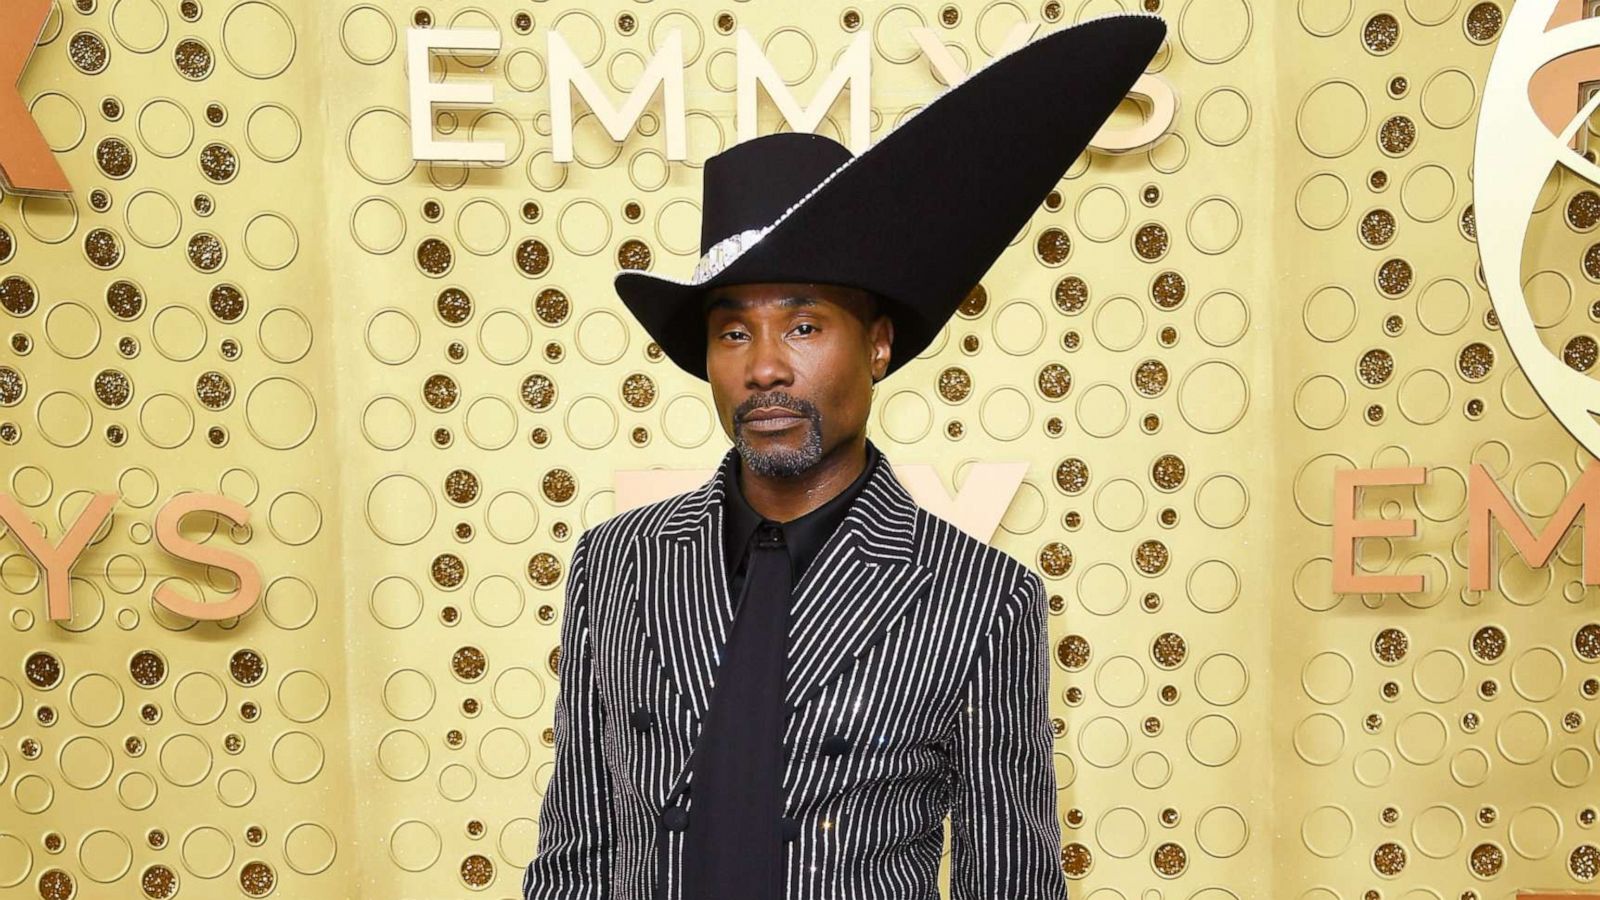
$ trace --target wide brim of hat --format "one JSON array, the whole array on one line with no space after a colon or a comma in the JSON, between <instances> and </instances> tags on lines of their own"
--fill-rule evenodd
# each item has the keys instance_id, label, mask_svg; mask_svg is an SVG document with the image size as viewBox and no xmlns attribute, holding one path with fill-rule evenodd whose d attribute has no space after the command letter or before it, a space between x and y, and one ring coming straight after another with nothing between
<instances>
[{"instance_id":1,"label":"wide brim of hat","mask_svg":"<svg viewBox=\"0 0 1600 900\"><path fill-rule=\"evenodd\" d=\"M705 381L706 329L700 303L703 292L720 285L765 282L827 283L862 288L882 297L894 321L889 374L924 351L1116 108L1153 58L1168 32L1159 14L1137 12L1103 15L1049 33L1000 56L934 98L865 151L845 162L772 224L768 233L710 278L681 280L641 270L619 270L613 287L634 317L677 367Z\"/></svg>"}]
</instances>

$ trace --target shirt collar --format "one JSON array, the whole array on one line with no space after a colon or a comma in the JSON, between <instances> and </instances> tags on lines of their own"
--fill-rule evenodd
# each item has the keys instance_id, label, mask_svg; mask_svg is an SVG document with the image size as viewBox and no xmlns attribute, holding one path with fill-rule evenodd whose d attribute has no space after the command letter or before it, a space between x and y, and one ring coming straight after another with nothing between
<instances>
[{"instance_id":1,"label":"shirt collar","mask_svg":"<svg viewBox=\"0 0 1600 900\"><path fill-rule=\"evenodd\" d=\"M866 461L862 471L851 484L817 508L787 522L768 520L750 506L743 495L740 473L740 455L732 451L724 464L731 469L725 474L728 487L724 495L724 549L727 574L731 577L743 558L757 528L765 521L771 521L782 529L791 560L794 582L798 580L827 539L841 524L853 501L867 482L881 454L869 438L865 443Z\"/></svg>"}]
</instances>

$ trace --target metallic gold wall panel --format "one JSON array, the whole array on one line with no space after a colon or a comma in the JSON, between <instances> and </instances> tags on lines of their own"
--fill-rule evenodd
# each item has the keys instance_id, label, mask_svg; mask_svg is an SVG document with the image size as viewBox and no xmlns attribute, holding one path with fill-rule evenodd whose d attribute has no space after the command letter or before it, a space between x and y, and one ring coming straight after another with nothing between
<instances>
[{"instance_id":1,"label":"metallic gold wall panel","mask_svg":"<svg viewBox=\"0 0 1600 900\"><path fill-rule=\"evenodd\" d=\"M351 896L370 846L351 776L373 753L352 744L351 705L363 702L363 648L345 641L370 630L370 617L343 598L344 493L336 345L325 260L320 59L316 4L121 2L59 6L20 86L76 189L68 199L5 197L0 219L14 246L0 273L5 301L3 362L27 379L20 402L3 410L5 486L55 542L77 517L92 490L122 493L110 523L73 569L71 620L47 619L39 570L10 535L0 546L7 621L0 677L0 770L4 775L0 877L8 896L237 896ZM208 515L189 516L182 529L191 540L232 547L263 570L264 597L244 619L197 623L151 603L151 589L164 583L197 600L234 588L229 572L176 561L152 541L156 509L176 492L218 492L248 506L255 516L242 528Z\"/></svg>"},{"instance_id":2,"label":"metallic gold wall panel","mask_svg":"<svg viewBox=\"0 0 1600 900\"><path fill-rule=\"evenodd\" d=\"M709 467L726 446L705 386L670 366L609 288L618 266L686 274L698 252L700 166L735 140L734 32L751 32L804 103L857 32L872 40L872 136L878 139L942 88L906 29L930 27L964 64L993 55L1020 20L1051 27L1123 8L1111 1L947 4L420 4L245 0L62 0L19 87L76 189L70 199L7 196L0 204L0 485L56 541L97 490L122 492L110 523L73 570L71 620L47 618L42 572L11 534L0 541L6 624L0 657L0 888L24 896L515 896L537 838L537 811L550 769L563 572L577 535L613 513L616 468ZM1037 569L1049 585L1062 860L1075 898L1504 897L1520 886L1576 886L1595 877L1593 663L1575 652L1574 634L1595 616L1574 532L1548 567L1527 568L1503 546L1495 590L1466 590L1466 468L1481 461L1529 516L1552 513L1589 457L1547 413L1499 338L1475 260L1470 171L1476 104L1506 7L1458 0L1393 3L1147 0L1172 30L1154 66L1181 96L1174 132L1147 153L1083 156L930 349L877 391L869 433L895 463L934 463L953 491L972 461L1026 457L1031 469L992 541ZM573 163L554 162L544 40L556 28L614 99L632 86L665 29L684 32L689 161L666 160L657 98L637 132L618 144L578 102ZM1554 177L1526 261L1551 352L1595 361L1587 256L1600 203L1590 185ZM498 29L499 54L438 54L431 76L493 83L493 107L438 112L440 138L506 141L508 163L476 167L411 161L404 36L410 26ZM150 601L158 583L212 601L235 587L230 573L167 556L152 539L159 505L186 490L222 493L253 511L248 525L192 514L184 534L246 554L264 573L263 600L241 619L194 623ZM1329 548L1334 468L1427 465L1427 485L1364 490L1361 516L1420 520L1417 540L1364 539L1359 570L1426 574L1425 594L1334 595ZM821 131L847 141L848 103L837 103ZM759 132L789 127L762 101Z\"/></svg>"},{"instance_id":3,"label":"metallic gold wall panel","mask_svg":"<svg viewBox=\"0 0 1600 900\"><path fill-rule=\"evenodd\" d=\"M1507 7L1446 0L1388 6L1300 3L1281 31L1280 83L1277 192L1281 205L1274 364L1278 389L1272 651L1276 895L1313 898L1356 897L1369 890L1433 896L1505 897L1515 888L1578 886L1596 876L1593 703L1600 686L1579 632L1595 620L1596 589L1581 582L1581 528L1568 531L1549 564L1531 568L1499 537L1492 590L1468 588L1468 468L1479 462L1539 529L1593 458L1561 429L1504 345L1478 263L1472 179L1496 177L1471 165L1484 82ZM1582 270L1593 188L1558 168L1545 184L1524 257L1527 301L1550 349L1582 371L1596 320ZM1415 519L1416 538L1365 538L1356 556L1357 571L1423 575L1421 593L1332 593L1330 542L1334 469L1426 466L1425 484L1363 489L1356 509L1361 519Z\"/></svg>"}]
</instances>

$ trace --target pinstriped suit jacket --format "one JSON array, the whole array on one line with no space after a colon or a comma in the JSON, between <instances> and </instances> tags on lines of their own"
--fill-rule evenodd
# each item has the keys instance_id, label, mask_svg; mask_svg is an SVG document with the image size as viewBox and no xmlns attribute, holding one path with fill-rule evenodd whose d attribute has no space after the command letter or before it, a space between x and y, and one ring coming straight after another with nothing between
<instances>
[{"instance_id":1,"label":"pinstriped suit jacket","mask_svg":"<svg viewBox=\"0 0 1600 900\"><path fill-rule=\"evenodd\" d=\"M917 506L881 455L859 495L795 586L786 666L785 814L800 826L786 850L788 900L935 900L945 814L952 822L951 897L955 900L1066 900L1048 708L1047 608L1041 578L1020 562ZM663 811L675 805L695 815L689 762L735 613L722 559L723 471L693 490L620 513L580 535L569 567L554 713L555 760L540 809L537 852L523 873L525 900L685 900L681 880L683 833Z\"/></svg>"}]
</instances>

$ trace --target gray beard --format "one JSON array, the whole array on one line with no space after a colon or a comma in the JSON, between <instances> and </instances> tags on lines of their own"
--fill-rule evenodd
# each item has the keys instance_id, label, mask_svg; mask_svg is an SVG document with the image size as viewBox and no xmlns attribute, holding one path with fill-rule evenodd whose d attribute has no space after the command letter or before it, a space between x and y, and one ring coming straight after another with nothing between
<instances>
[{"instance_id":1,"label":"gray beard","mask_svg":"<svg viewBox=\"0 0 1600 900\"><path fill-rule=\"evenodd\" d=\"M736 423L734 444L748 469L762 477L787 478L803 473L817 464L822 456L820 415L812 413L807 416L809 423L805 439L797 449L781 448L770 450L761 450L748 443L745 438L743 423Z\"/></svg>"}]
</instances>

